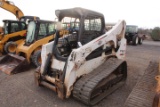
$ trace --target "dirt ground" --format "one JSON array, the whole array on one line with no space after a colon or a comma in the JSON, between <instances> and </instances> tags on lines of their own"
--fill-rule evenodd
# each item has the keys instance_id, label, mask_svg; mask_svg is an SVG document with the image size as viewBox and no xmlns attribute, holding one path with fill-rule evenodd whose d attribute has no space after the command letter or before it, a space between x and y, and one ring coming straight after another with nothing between
<instances>
[{"instance_id":1,"label":"dirt ground","mask_svg":"<svg viewBox=\"0 0 160 107\"><path fill-rule=\"evenodd\" d=\"M1 72L0 73L0 107L51 107L49 106L56 107L86 107L85 105L71 98L63 100L60 100L56 94L56 93L44 87L39 87L35 85L34 80L33 72L36 70L32 68L31 70L21 73L14 75L9 76ZM146 41L144 41L142 45L135 46L129 45L127 47L126 58L128 65L128 76L126 84L100 102L94 107L123 107L123 105L125 101L135 85L137 81L143 74L148 65L150 60L158 60L160 56L160 42Z\"/></svg>"}]
</instances>

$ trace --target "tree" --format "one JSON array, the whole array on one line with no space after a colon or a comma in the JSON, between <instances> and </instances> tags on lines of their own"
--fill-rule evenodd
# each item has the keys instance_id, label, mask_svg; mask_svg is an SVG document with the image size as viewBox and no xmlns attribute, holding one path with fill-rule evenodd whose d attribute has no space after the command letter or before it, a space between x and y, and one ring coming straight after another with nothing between
<instances>
[{"instance_id":1,"label":"tree","mask_svg":"<svg viewBox=\"0 0 160 107\"><path fill-rule=\"evenodd\" d=\"M152 30L151 35L152 39L155 41L159 41L160 39L160 27L156 27Z\"/></svg>"}]
</instances>

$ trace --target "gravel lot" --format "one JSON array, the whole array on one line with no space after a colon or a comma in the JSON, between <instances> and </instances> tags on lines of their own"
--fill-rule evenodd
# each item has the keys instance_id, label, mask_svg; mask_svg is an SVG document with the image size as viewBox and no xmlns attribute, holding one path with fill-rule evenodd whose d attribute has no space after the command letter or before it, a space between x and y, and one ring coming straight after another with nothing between
<instances>
[{"instance_id":1,"label":"gravel lot","mask_svg":"<svg viewBox=\"0 0 160 107\"><path fill-rule=\"evenodd\" d=\"M44 87L39 87L35 85L34 80L33 72L36 70L32 68L30 70L25 72L14 75L9 76L1 72L0 73L0 107L51 107L49 106L56 107L85 107L85 105L71 98L63 100L60 100L56 94L56 93ZM123 105L125 101L135 85L137 81L143 74L148 65L150 60L157 60L158 62L160 55L160 42L146 41L144 41L142 45L135 46L129 45L127 47L127 53L126 51L127 56L126 58L128 65L128 76L126 84L100 102L94 107L123 107Z\"/></svg>"}]
</instances>

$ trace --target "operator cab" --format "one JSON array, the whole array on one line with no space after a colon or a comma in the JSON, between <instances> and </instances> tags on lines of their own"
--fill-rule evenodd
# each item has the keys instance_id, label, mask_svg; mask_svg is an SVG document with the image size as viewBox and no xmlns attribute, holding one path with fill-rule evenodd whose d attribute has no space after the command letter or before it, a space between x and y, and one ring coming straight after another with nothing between
<instances>
[{"instance_id":1,"label":"operator cab","mask_svg":"<svg viewBox=\"0 0 160 107\"><path fill-rule=\"evenodd\" d=\"M85 9L79 8L71 8L73 9L69 9L57 10L55 11L56 15L57 16L59 21L61 21L63 28L67 29L69 30L69 34L64 36L63 38L59 38L57 44L55 44L58 50L59 55L63 57L68 57L72 51L72 49L74 49L86 44L105 33L104 31L105 29L105 23L103 14L93 11ZM56 42L56 39L55 40Z\"/></svg>"},{"instance_id":2,"label":"operator cab","mask_svg":"<svg viewBox=\"0 0 160 107\"><path fill-rule=\"evenodd\" d=\"M137 33L138 31L138 26L132 25L126 25L126 33Z\"/></svg>"},{"instance_id":3,"label":"operator cab","mask_svg":"<svg viewBox=\"0 0 160 107\"><path fill-rule=\"evenodd\" d=\"M29 45L40 39L42 39L48 36L52 35L56 32L55 27L56 22L51 21L39 20L32 20L34 21L30 21L28 25L27 32L27 34L25 44L26 45L28 46Z\"/></svg>"},{"instance_id":4,"label":"operator cab","mask_svg":"<svg viewBox=\"0 0 160 107\"><path fill-rule=\"evenodd\" d=\"M12 20L3 20L4 25L3 23L3 29L4 33L3 34L5 35L17 32L24 30L28 29L27 28L27 25L30 20L40 20L40 18L38 17L28 16L24 16L20 18L20 21Z\"/></svg>"},{"instance_id":5,"label":"operator cab","mask_svg":"<svg viewBox=\"0 0 160 107\"><path fill-rule=\"evenodd\" d=\"M4 35L10 34L21 31L27 29L27 25L23 22L16 21L12 20L3 20L4 26L3 24L3 29L4 33L3 31Z\"/></svg>"},{"instance_id":6,"label":"operator cab","mask_svg":"<svg viewBox=\"0 0 160 107\"><path fill-rule=\"evenodd\" d=\"M138 35L138 26L132 25L126 25L125 38L126 38L128 43L131 41L132 41L133 37L136 35Z\"/></svg>"}]
</instances>

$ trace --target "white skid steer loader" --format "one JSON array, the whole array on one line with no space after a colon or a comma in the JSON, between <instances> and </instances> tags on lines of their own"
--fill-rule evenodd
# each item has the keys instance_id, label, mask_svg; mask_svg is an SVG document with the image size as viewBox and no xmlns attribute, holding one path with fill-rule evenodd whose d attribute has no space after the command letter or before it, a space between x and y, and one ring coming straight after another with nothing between
<instances>
[{"instance_id":1,"label":"white skid steer loader","mask_svg":"<svg viewBox=\"0 0 160 107\"><path fill-rule=\"evenodd\" d=\"M60 33L57 24L57 29L56 36L54 42L49 43L43 46L41 55L42 59L42 63L41 67L39 67L35 73L35 77L37 85L41 85L51 89L58 93L58 95L61 99L68 98L72 95L75 98L88 105L94 105L124 84L127 77L127 64L125 60L126 46L126 40L124 36L125 32L126 25L125 21L119 21L112 29L107 32L104 31L105 27L105 22L103 14L93 11L81 8L72 8L70 9L56 10L56 14L58 18L61 23L69 24L68 31L69 29L70 34L66 35L63 37L59 38Z\"/></svg>"}]
</instances>

